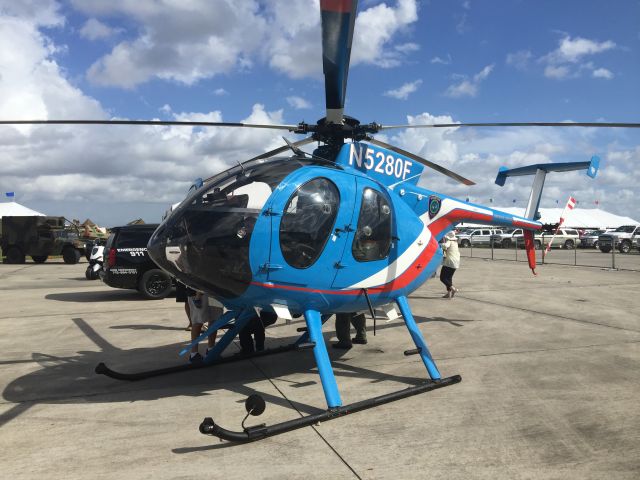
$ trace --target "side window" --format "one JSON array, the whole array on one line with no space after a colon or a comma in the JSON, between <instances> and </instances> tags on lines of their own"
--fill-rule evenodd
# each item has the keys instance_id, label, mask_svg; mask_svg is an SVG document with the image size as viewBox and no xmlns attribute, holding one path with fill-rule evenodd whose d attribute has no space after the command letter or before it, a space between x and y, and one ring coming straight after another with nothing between
<instances>
[{"instance_id":1,"label":"side window","mask_svg":"<svg viewBox=\"0 0 640 480\"><path fill-rule=\"evenodd\" d=\"M365 188L363 192L362 204L359 215L357 229L352 246L352 252L355 259L362 262L378 260L388 257L391 244L391 209L386 199L381 193L369 188Z\"/></svg>"},{"instance_id":2,"label":"side window","mask_svg":"<svg viewBox=\"0 0 640 480\"><path fill-rule=\"evenodd\" d=\"M291 196L285 207L281 222L279 235L282 254L287 263L296 268L306 268L312 265L320 256L332 232L340 201L339 191L331 181L325 178L316 178L304 184Z\"/></svg>"},{"instance_id":3,"label":"side window","mask_svg":"<svg viewBox=\"0 0 640 480\"><path fill-rule=\"evenodd\" d=\"M117 241L117 248L135 248L146 247L149 240L153 231L149 230L141 231L134 231L120 230Z\"/></svg>"}]
</instances>

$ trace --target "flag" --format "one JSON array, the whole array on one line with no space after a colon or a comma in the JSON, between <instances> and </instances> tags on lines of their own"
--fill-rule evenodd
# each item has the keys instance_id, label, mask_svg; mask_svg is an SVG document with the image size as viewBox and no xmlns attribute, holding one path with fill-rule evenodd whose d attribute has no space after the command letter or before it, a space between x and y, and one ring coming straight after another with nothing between
<instances>
[{"instance_id":1,"label":"flag","mask_svg":"<svg viewBox=\"0 0 640 480\"><path fill-rule=\"evenodd\" d=\"M470 200L469 197L467 197L466 200L467 204Z\"/></svg>"},{"instance_id":2,"label":"flag","mask_svg":"<svg viewBox=\"0 0 640 480\"><path fill-rule=\"evenodd\" d=\"M15 192L7 192L5 193L6 197L15 197Z\"/></svg>"},{"instance_id":3,"label":"flag","mask_svg":"<svg viewBox=\"0 0 640 480\"><path fill-rule=\"evenodd\" d=\"M570 196L566 205L562 213L557 227L550 241L545 250L545 256L549 252L553 241L558 232L558 231L563 224L565 220L568 215L573 209L577 203L577 202L574 198Z\"/></svg>"}]
</instances>

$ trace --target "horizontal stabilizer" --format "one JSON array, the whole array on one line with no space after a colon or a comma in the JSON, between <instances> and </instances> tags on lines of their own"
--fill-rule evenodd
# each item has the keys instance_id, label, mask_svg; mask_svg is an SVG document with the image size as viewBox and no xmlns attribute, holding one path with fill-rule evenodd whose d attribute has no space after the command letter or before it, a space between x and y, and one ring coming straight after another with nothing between
<instances>
[{"instance_id":1,"label":"horizontal stabilizer","mask_svg":"<svg viewBox=\"0 0 640 480\"><path fill-rule=\"evenodd\" d=\"M504 167L500 167L495 183L500 186L504 186L507 177L516 176L535 175L538 170L546 172L562 172L585 169L588 176L594 179L598 171L600 158L594 155L589 162L563 162L555 163L537 164L511 169Z\"/></svg>"}]
</instances>

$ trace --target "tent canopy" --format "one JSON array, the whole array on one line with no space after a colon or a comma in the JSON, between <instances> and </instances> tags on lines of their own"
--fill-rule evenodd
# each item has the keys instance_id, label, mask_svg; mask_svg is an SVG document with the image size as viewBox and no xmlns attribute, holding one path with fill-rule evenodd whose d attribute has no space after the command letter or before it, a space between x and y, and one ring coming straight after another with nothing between
<instances>
[{"instance_id":1,"label":"tent canopy","mask_svg":"<svg viewBox=\"0 0 640 480\"><path fill-rule=\"evenodd\" d=\"M619 216L601 209L583 209L575 207L566 217L563 227L572 228L616 228L623 225L636 225L640 224L639 222L629 217ZM554 224L558 223L564 208L540 208L539 211L541 215L540 221L544 224ZM523 216L526 209L518 207L497 207L494 209L516 215ZM464 226L476 226L473 224L464 222Z\"/></svg>"},{"instance_id":2,"label":"tent canopy","mask_svg":"<svg viewBox=\"0 0 640 480\"><path fill-rule=\"evenodd\" d=\"M4 216L45 216L45 214L36 211L26 207L16 202L2 202L0 205L0 219Z\"/></svg>"}]
</instances>

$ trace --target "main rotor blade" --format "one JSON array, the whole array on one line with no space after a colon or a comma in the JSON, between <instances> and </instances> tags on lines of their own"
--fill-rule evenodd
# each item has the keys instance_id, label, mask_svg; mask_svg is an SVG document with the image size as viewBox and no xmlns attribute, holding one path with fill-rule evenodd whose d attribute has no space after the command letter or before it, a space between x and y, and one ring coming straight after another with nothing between
<instances>
[{"instance_id":1,"label":"main rotor blade","mask_svg":"<svg viewBox=\"0 0 640 480\"><path fill-rule=\"evenodd\" d=\"M396 129L403 128L439 128L462 127L527 127L531 126L542 127L592 127L615 128L640 128L640 123L601 122L498 122L496 123L451 123L445 124L413 125L403 125L381 126L380 130Z\"/></svg>"},{"instance_id":2,"label":"main rotor blade","mask_svg":"<svg viewBox=\"0 0 640 480\"><path fill-rule=\"evenodd\" d=\"M476 183L458 174L441 166L416 155L410 152L375 139L369 138L366 141L396 152L412 159L428 167L437 171L466 185L474 185Z\"/></svg>"},{"instance_id":3,"label":"main rotor blade","mask_svg":"<svg viewBox=\"0 0 640 480\"><path fill-rule=\"evenodd\" d=\"M344 107L354 25L356 16L357 0L320 0L322 36L323 64L323 70L325 78L326 112L326 119L328 123L342 124Z\"/></svg>"},{"instance_id":4,"label":"main rotor blade","mask_svg":"<svg viewBox=\"0 0 640 480\"><path fill-rule=\"evenodd\" d=\"M291 147L297 147L305 145L314 141L313 137L309 137L302 140L295 142L289 144L291 145L286 145L264 153L252 158L246 161L258 160L271 157L278 154L291 149Z\"/></svg>"},{"instance_id":5,"label":"main rotor blade","mask_svg":"<svg viewBox=\"0 0 640 480\"><path fill-rule=\"evenodd\" d=\"M285 130L294 131L298 128L298 125L281 125L253 124L222 122L184 121L135 120L0 120L0 125L97 125L145 125L168 126L191 126L214 127L238 127Z\"/></svg>"}]
</instances>

